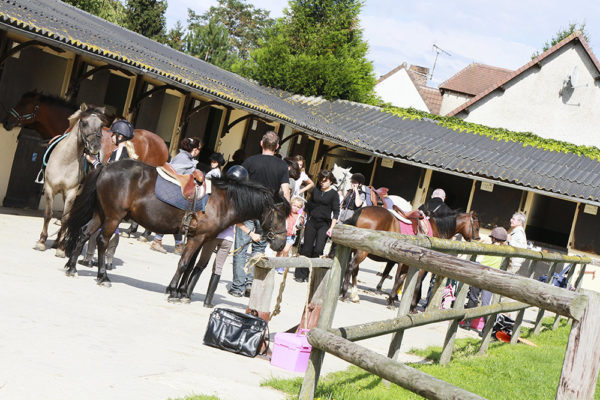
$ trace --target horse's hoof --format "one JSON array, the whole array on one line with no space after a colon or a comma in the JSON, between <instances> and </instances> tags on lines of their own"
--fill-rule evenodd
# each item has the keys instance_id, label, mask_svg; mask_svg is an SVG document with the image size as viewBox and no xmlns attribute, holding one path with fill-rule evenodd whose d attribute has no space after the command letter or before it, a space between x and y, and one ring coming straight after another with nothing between
<instances>
[{"instance_id":1,"label":"horse's hoof","mask_svg":"<svg viewBox=\"0 0 600 400\"><path fill-rule=\"evenodd\" d=\"M147 242L149 241L147 237L142 235L140 236L139 236L137 240L141 242Z\"/></svg>"},{"instance_id":2,"label":"horse's hoof","mask_svg":"<svg viewBox=\"0 0 600 400\"><path fill-rule=\"evenodd\" d=\"M112 287L112 285L110 281L105 279L99 280L97 278L97 282L98 286L100 286L108 288Z\"/></svg>"},{"instance_id":3,"label":"horse's hoof","mask_svg":"<svg viewBox=\"0 0 600 400\"><path fill-rule=\"evenodd\" d=\"M78 277L78 272L75 270L68 269L65 273L66 276L69 277Z\"/></svg>"},{"instance_id":4,"label":"horse's hoof","mask_svg":"<svg viewBox=\"0 0 600 400\"><path fill-rule=\"evenodd\" d=\"M180 300L181 303L185 304L189 304L191 303L191 299L188 297L182 297Z\"/></svg>"},{"instance_id":5,"label":"horse's hoof","mask_svg":"<svg viewBox=\"0 0 600 400\"><path fill-rule=\"evenodd\" d=\"M46 244L41 242L37 242L33 249L40 251L45 251L46 249Z\"/></svg>"},{"instance_id":6,"label":"horse's hoof","mask_svg":"<svg viewBox=\"0 0 600 400\"><path fill-rule=\"evenodd\" d=\"M354 303L358 303L360 302L360 298L358 297L354 298L351 298L351 301Z\"/></svg>"},{"instance_id":7,"label":"horse's hoof","mask_svg":"<svg viewBox=\"0 0 600 400\"><path fill-rule=\"evenodd\" d=\"M65 258L66 257L65 252L65 251L61 249L57 249L55 255L55 257L61 258Z\"/></svg>"},{"instance_id":8,"label":"horse's hoof","mask_svg":"<svg viewBox=\"0 0 600 400\"><path fill-rule=\"evenodd\" d=\"M182 301L181 299L177 297L169 296L168 299L167 299L169 303L181 303Z\"/></svg>"},{"instance_id":9,"label":"horse's hoof","mask_svg":"<svg viewBox=\"0 0 600 400\"><path fill-rule=\"evenodd\" d=\"M131 234L130 233L125 231L121 231L120 234L120 236L126 238L130 238L131 236Z\"/></svg>"}]
</instances>

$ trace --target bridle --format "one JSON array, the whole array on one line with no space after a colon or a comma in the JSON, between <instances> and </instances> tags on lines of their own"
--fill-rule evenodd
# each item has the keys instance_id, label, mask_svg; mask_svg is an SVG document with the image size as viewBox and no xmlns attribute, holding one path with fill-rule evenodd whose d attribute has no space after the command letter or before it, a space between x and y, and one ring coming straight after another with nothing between
<instances>
[{"instance_id":1,"label":"bridle","mask_svg":"<svg viewBox=\"0 0 600 400\"><path fill-rule=\"evenodd\" d=\"M82 123L81 118L78 122L79 126L79 130L84 146L84 153L91 154L89 151L89 145L90 147L89 141L83 131L81 123ZM102 137L102 128L100 128L99 133L95 134L94 135L98 137L100 140ZM102 120L102 118L100 114L93 112L95 113L91 113L88 117L94 115L100 119Z\"/></svg>"},{"instance_id":2,"label":"bridle","mask_svg":"<svg viewBox=\"0 0 600 400\"><path fill-rule=\"evenodd\" d=\"M346 170L343 170L342 175L343 173L343 179L342 179L335 185L337 190L338 191L344 190L342 189L345 188L348 180L349 173L346 172Z\"/></svg>"},{"instance_id":3,"label":"bridle","mask_svg":"<svg viewBox=\"0 0 600 400\"><path fill-rule=\"evenodd\" d=\"M270 228L264 236L265 236L268 241L270 241L274 240L276 236L287 232L286 228L280 231L274 231L273 228L274 219L275 217L274 208L278 206L283 204L283 202L279 202L281 203L276 203L272 209L271 207L265 216L265 217L261 223L261 227L264 226L269 226ZM270 222L268 225L265 223L267 220L270 215Z\"/></svg>"},{"instance_id":4,"label":"bridle","mask_svg":"<svg viewBox=\"0 0 600 400\"><path fill-rule=\"evenodd\" d=\"M477 240L475 237L474 220L473 215L471 211L469 214L470 215L471 233L471 240Z\"/></svg>"},{"instance_id":5,"label":"bridle","mask_svg":"<svg viewBox=\"0 0 600 400\"><path fill-rule=\"evenodd\" d=\"M41 104L37 103L34 107L32 112L31 113L19 114L19 113L14 107L9 109L8 112L12 117L16 119L19 125L21 125L25 122L30 121L35 119L39 110Z\"/></svg>"}]
</instances>

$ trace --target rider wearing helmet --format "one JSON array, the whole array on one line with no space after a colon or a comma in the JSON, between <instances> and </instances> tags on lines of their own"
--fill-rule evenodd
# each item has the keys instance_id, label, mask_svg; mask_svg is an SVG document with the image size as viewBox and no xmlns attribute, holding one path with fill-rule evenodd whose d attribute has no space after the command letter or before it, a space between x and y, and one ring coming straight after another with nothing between
<instances>
[{"instance_id":1,"label":"rider wearing helmet","mask_svg":"<svg viewBox=\"0 0 600 400\"><path fill-rule=\"evenodd\" d=\"M227 170L226 175L229 177L240 180L247 180L249 175L247 169L240 165L234 165Z\"/></svg>"},{"instance_id":2,"label":"rider wearing helmet","mask_svg":"<svg viewBox=\"0 0 600 400\"><path fill-rule=\"evenodd\" d=\"M125 120L121 119L114 122L109 130L112 134L111 138L113 142L117 147L112 153L108 160L108 162L118 161L123 159L130 158L130 156L125 145L126 141L133 139L134 135L134 128L132 124Z\"/></svg>"}]
</instances>

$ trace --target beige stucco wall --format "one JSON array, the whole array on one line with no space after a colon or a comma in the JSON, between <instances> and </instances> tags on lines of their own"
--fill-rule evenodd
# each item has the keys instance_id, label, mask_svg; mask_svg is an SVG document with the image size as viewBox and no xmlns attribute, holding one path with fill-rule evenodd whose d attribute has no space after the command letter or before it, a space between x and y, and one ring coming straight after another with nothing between
<instances>
[{"instance_id":1,"label":"beige stucco wall","mask_svg":"<svg viewBox=\"0 0 600 400\"><path fill-rule=\"evenodd\" d=\"M442 96L442 101L440 109L440 115L445 115L452 111L472 98L473 96L468 95L455 92L451 91L445 91Z\"/></svg>"},{"instance_id":2,"label":"beige stucco wall","mask_svg":"<svg viewBox=\"0 0 600 400\"><path fill-rule=\"evenodd\" d=\"M6 195L14 156L18 144L17 137L20 131L19 127L11 130L12 131L6 131L0 123L0 205L1 205Z\"/></svg>"},{"instance_id":3,"label":"beige stucco wall","mask_svg":"<svg viewBox=\"0 0 600 400\"><path fill-rule=\"evenodd\" d=\"M242 141L246 128L246 126L249 120L245 120L235 125L225 136L220 138L218 144L217 148L219 152L223 153L225 160L229 160L235 151L241 147ZM248 114L247 112L235 109L232 110L228 121L224 121L226 125Z\"/></svg>"},{"instance_id":4,"label":"beige stucco wall","mask_svg":"<svg viewBox=\"0 0 600 400\"><path fill-rule=\"evenodd\" d=\"M409 76L405 69L402 69L375 86L375 92L383 100L392 104L393 106L406 108L410 107L427 112L429 111L426 105Z\"/></svg>"},{"instance_id":5,"label":"beige stucco wall","mask_svg":"<svg viewBox=\"0 0 600 400\"><path fill-rule=\"evenodd\" d=\"M599 73L580 44L568 45L543 61L541 70L535 67L531 68L505 87L505 93L497 91L468 108L470 114L463 116L466 121L479 123L494 127L501 127L516 131L530 131L542 137L562 140L581 145L592 145L600 147L600 111L600 88L594 79ZM558 95L564 82L572 71L577 66L578 79L570 97Z\"/></svg>"}]
</instances>

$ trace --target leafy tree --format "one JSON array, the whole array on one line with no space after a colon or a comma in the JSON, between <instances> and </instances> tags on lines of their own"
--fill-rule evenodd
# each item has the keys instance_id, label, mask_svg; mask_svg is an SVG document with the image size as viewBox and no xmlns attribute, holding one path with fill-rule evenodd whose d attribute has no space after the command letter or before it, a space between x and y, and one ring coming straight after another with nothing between
<instances>
[{"instance_id":1,"label":"leafy tree","mask_svg":"<svg viewBox=\"0 0 600 400\"><path fill-rule=\"evenodd\" d=\"M255 7L251 4L246 3L245 0L218 0L218 6L211 6L209 10L200 15L196 13L192 10L188 9L188 29L193 32L200 27L207 26L211 23L218 23L226 28L228 34L230 50L242 59L248 58L250 50L257 48L260 40L264 38L265 31L274 24L274 20L269 17L269 11Z\"/></svg>"},{"instance_id":2,"label":"leafy tree","mask_svg":"<svg viewBox=\"0 0 600 400\"><path fill-rule=\"evenodd\" d=\"M541 51L537 51L533 53L531 58L533 59L537 57L542 53L546 51L566 38L577 31L580 31L588 43L590 42L589 34L585 30L585 23L578 24L576 23L570 23L567 28L561 28L550 41L545 43Z\"/></svg>"},{"instance_id":3,"label":"leafy tree","mask_svg":"<svg viewBox=\"0 0 600 400\"><path fill-rule=\"evenodd\" d=\"M166 36L166 19L165 14L167 7L167 0L127 0L125 8L125 23L127 28L159 42L165 42Z\"/></svg>"},{"instance_id":4,"label":"leafy tree","mask_svg":"<svg viewBox=\"0 0 600 400\"><path fill-rule=\"evenodd\" d=\"M118 0L64 0L65 2L85 11L104 19L110 22L121 25L124 19L124 5Z\"/></svg>"},{"instance_id":5,"label":"leafy tree","mask_svg":"<svg viewBox=\"0 0 600 400\"><path fill-rule=\"evenodd\" d=\"M265 85L309 96L318 95L330 99L337 98L372 104L376 101L373 89L376 82L372 63L365 58L369 47L363 39L358 17L362 4L361 0L290 0L289 9L284 9L284 17L280 19L270 31L262 46L251 52L251 60L234 65L234 70Z\"/></svg>"},{"instance_id":6,"label":"leafy tree","mask_svg":"<svg viewBox=\"0 0 600 400\"><path fill-rule=\"evenodd\" d=\"M230 69L232 65L237 59L236 53L231 48L231 42L228 29L214 17L205 25L196 25L189 28L189 33L185 36L184 47L184 51L196 57L225 69Z\"/></svg>"},{"instance_id":7,"label":"leafy tree","mask_svg":"<svg viewBox=\"0 0 600 400\"><path fill-rule=\"evenodd\" d=\"M174 27L170 29L166 36L165 44L166 44L172 48L180 51L184 51L185 44L184 39L185 41L185 30L183 26L179 20Z\"/></svg>"}]
</instances>

